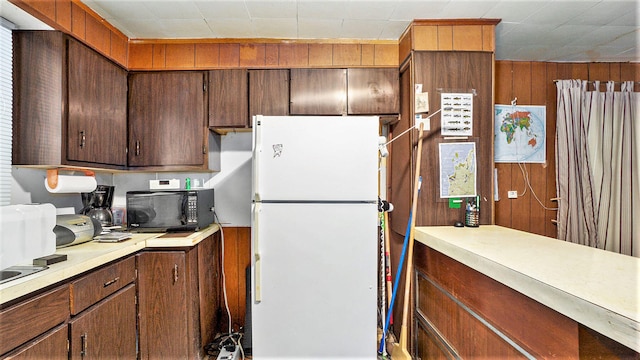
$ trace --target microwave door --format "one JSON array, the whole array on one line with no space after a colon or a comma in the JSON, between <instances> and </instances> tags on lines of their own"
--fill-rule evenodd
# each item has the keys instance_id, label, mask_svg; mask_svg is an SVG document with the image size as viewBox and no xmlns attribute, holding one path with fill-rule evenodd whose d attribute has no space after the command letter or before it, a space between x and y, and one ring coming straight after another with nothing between
<instances>
[{"instance_id":1,"label":"microwave door","mask_svg":"<svg viewBox=\"0 0 640 360\"><path fill-rule=\"evenodd\" d=\"M150 196L136 196L128 199L127 217L129 222L129 227L133 229L145 230L159 230L184 229L187 225L186 215L188 206L187 197L180 193L168 193L160 195L156 193Z\"/></svg>"}]
</instances>

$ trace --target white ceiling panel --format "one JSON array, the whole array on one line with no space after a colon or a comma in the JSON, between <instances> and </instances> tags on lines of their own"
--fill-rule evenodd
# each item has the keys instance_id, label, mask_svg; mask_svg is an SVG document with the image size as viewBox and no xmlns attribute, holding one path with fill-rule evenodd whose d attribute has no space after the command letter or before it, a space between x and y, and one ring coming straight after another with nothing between
<instances>
[{"instance_id":1,"label":"white ceiling panel","mask_svg":"<svg viewBox=\"0 0 640 360\"><path fill-rule=\"evenodd\" d=\"M339 39L383 40L397 41L411 21L415 19L477 19L481 18L502 19L496 28L496 60L556 61L640 61L638 54L638 24L640 17L640 0L80 0L132 39L229 38ZM16 8L5 0L0 0L1 9L0 15L11 20L16 16L6 9ZM18 24L28 22L21 19Z\"/></svg>"}]
</instances>

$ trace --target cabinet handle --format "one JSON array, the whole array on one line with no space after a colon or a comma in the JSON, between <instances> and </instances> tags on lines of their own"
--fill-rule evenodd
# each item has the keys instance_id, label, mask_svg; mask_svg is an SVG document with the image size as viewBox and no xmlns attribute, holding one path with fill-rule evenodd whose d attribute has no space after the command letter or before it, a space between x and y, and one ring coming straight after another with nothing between
<instances>
[{"instance_id":1,"label":"cabinet handle","mask_svg":"<svg viewBox=\"0 0 640 360\"><path fill-rule=\"evenodd\" d=\"M103 288L104 286L105 288L115 283L119 280L119 277L116 277L115 279L108 281L103 284Z\"/></svg>"},{"instance_id":2,"label":"cabinet handle","mask_svg":"<svg viewBox=\"0 0 640 360\"><path fill-rule=\"evenodd\" d=\"M88 346L87 344L88 340L87 339L88 337L86 333L85 333L81 335L81 350L80 354L82 358L83 357L87 356L87 350Z\"/></svg>"},{"instance_id":3,"label":"cabinet handle","mask_svg":"<svg viewBox=\"0 0 640 360\"><path fill-rule=\"evenodd\" d=\"M140 155L140 144L139 140L136 140L135 147L135 155L138 156Z\"/></svg>"},{"instance_id":4,"label":"cabinet handle","mask_svg":"<svg viewBox=\"0 0 640 360\"><path fill-rule=\"evenodd\" d=\"M173 275L174 284L177 283L178 279L178 265L176 264L174 264Z\"/></svg>"},{"instance_id":5,"label":"cabinet handle","mask_svg":"<svg viewBox=\"0 0 640 360\"><path fill-rule=\"evenodd\" d=\"M81 149L84 148L86 141L86 135L84 130L83 130L81 131L80 132L80 143L79 145Z\"/></svg>"}]
</instances>

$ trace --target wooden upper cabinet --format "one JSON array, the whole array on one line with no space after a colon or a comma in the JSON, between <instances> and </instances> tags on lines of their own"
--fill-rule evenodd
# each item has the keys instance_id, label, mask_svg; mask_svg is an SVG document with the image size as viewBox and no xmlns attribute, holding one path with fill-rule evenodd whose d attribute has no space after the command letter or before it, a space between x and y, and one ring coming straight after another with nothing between
<instances>
[{"instance_id":1,"label":"wooden upper cabinet","mask_svg":"<svg viewBox=\"0 0 640 360\"><path fill-rule=\"evenodd\" d=\"M14 60L13 77L13 136L12 165L62 165L67 157L63 152L63 125L66 108L66 66L65 37L61 32L49 31L13 31L13 56Z\"/></svg>"},{"instance_id":2,"label":"wooden upper cabinet","mask_svg":"<svg viewBox=\"0 0 640 360\"><path fill-rule=\"evenodd\" d=\"M362 115L395 114L399 113L399 71L395 68L352 68L347 70L348 86L348 113Z\"/></svg>"},{"instance_id":3,"label":"wooden upper cabinet","mask_svg":"<svg viewBox=\"0 0 640 360\"><path fill-rule=\"evenodd\" d=\"M347 69L291 69L290 98L290 114L295 115L347 115Z\"/></svg>"},{"instance_id":4,"label":"wooden upper cabinet","mask_svg":"<svg viewBox=\"0 0 640 360\"><path fill-rule=\"evenodd\" d=\"M127 72L101 55L74 40L68 40L68 47L68 131L67 160L76 161L126 166L127 162L126 148L127 144L126 134L127 128Z\"/></svg>"},{"instance_id":5,"label":"wooden upper cabinet","mask_svg":"<svg viewBox=\"0 0 640 360\"><path fill-rule=\"evenodd\" d=\"M209 127L231 127L244 128L249 127L250 122L248 112L249 101L248 100L248 72L244 69L230 69L226 70L215 70L209 71L209 85L208 89L209 93Z\"/></svg>"},{"instance_id":6,"label":"wooden upper cabinet","mask_svg":"<svg viewBox=\"0 0 640 360\"><path fill-rule=\"evenodd\" d=\"M278 70L249 70L249 108L250 120L255 115L289 115L289 69L280 69Z\"/></svg>"},{"instance_id":7,"label":"wooden upper cabinet","mask_svg":"<svg viewBox=\"0 0 640 360\"><path fill-rule=\"evenodd\" d=\"M208 131L205 125L205 98L206 94L204 84L205 73L198 71L166 71L166 72L132 73L129 76L128 112L129 116L129 151L128 155L129 167L157 167L162 166L206 168L207 139L204 135Z\"/></svg>"}]
</instances>

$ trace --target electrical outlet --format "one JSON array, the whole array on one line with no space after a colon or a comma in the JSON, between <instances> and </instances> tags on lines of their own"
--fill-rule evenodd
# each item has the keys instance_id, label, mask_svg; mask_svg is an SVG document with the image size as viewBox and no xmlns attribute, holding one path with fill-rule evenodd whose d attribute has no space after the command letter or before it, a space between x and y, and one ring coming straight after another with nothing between
<instances>
[{"instance_id":1,"label":"electrical outlet","mask_svg":"<svg viewBox=\"0 0 640 360\"><path fill-rule=\"evenodd\" d=\"M513 199L517 198L518 196L518 195L517 191L508 191L508 198Z\"/></svg>"}]
</instances>

